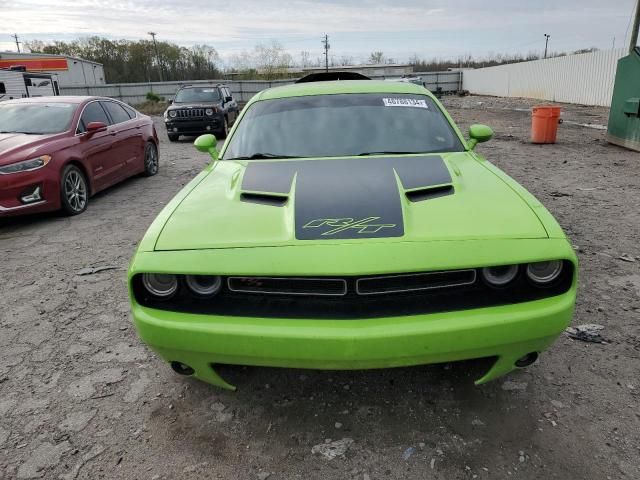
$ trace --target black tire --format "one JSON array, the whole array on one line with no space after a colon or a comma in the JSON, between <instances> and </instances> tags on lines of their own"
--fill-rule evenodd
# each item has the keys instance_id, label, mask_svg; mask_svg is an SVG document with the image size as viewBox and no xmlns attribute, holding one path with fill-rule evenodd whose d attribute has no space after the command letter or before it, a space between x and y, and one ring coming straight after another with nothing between
<instances>
[{"instance_id":1,"label":"black tire","mask_svg":"<svg viewBox=\"0 0 640 480\"><path fill-rule=\"evenodd\" d=\"M177 134L168 134L168 138L170 142L177 142L179 139L179 135Z\"/></svg>"},{"instance_id":2,"label":"black tire","mask_svg":"<svg viewBox=\"0 0 640 480\"><path fill-rule=\"evenodd\" d=\"M67 165L64 169L61 178L60 188L62 211L65 215L72 216L80 214L86 210L89 200L89 186L85 175L79 168L73 165Z\"/></svg>"},{"instance_id":3,"label":"black tire","mask_svg":"<svg viewBox=\"0 0 640 480\"><path fill-rule=\"evenodd\" d=\"M223 127L218 131L216 137L219 139L226 139L228 132L229 128L228 127L228 121L226 117L224 117L223 123Z\"/></svg>"},{"instance_id":4,"label":"black tire","mask_svg":"<svg viewBox=\"0 0 640 480\"><path fill-rule=\"evenodd\" d=\"M157 174L159 169L159 158L157 148L153 142L148 142L145 146L144 155L144 170L143 175L148 177L153 176Z\"/></svg>"}]
</instances>

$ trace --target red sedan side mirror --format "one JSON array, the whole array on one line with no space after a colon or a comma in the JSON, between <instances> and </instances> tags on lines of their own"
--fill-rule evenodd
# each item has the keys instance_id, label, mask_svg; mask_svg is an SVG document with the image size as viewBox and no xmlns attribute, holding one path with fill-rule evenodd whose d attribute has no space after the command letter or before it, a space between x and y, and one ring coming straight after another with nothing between
<instances>
[{"instance_id":1,"label":"red sedan side mirror","mask_svg":"<svg viewBox=\"0 0 640 480\"><path fill-rule=\"evenodd\" d=\"M107 129L107 125L105 123L101 122L90 122L86 127L86 128L87 133L93 134L99 132L104 131Z\"/></svg>"}]
</instances>

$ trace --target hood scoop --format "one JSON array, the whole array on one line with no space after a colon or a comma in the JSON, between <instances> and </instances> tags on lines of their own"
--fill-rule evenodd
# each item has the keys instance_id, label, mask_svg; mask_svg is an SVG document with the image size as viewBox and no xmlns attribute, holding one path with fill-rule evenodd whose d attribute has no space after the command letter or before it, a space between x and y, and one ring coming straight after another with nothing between
<instances>
[{"instance_id":1,"label":"hood scoop","mask_svg":"<svg viewBox=\"0 0 640 480\"><path fill-rule=\"evenodd\" d=\"M289 197L295 198L294 219L296 240L341 239L357 239L391 237L400 237L404 235L404 223L401 196L406 195L412 201L420 201L453 193L452 178L443 158L439 155L351 158L325 160L293 160L255 161L248 164L243 175L240 201L281 207L288 203Z\"/></svg>"},{"instance_id":2,"label":"hood scoop","mask_svg":"<svg viewBox=\"0 0 640 480\"><path fill-rule=\"evenodd\" d=\"M442 185L430 187L426 187L412 190L405 192L406 197L412 202L419 202L423 201L437 198L454 194L454 188L451 184L449 185Z\"/></svg>"},{"instance_id":3,"label":"hood scoop","mask_svg":"<svg viewBox=\"0 0 640 480\"><path fill-rule=\"evenodd\" d=\"M252 203L271 206L280 207L284 206L288 200L288 195L266 193L262 193L242 192L239 199L243 202Z\"/></svg>"}]
</instances>

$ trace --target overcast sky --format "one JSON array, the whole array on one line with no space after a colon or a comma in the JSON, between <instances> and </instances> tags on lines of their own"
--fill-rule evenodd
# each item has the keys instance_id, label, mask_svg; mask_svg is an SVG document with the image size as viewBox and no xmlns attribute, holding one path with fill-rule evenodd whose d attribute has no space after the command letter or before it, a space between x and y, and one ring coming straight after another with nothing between
<instances>
[{"instance_id":1,"label":"overcast sky","mask_svg":"<svg viewBox=\"0 0 640 480\"><path fill-rule=\"evenodd\" d=\"M0 50L16 50L10 34L17 33L23 41L38 39L45 41L68 40L91 35L131 39L148 38L147 31L157 31L158 38L188 46L198 42L214 46L224 59L258 43L277 40L297 59L301 50L309 50L312 60L322 55L321 37L326 33L330 35L331 55L337 58L346 55L364 61L371 51L379 50L399 61L405 61L411 56L452 58L467 54L481 57L491 53L524 53L544 50L544 33L551 34L550 50L565 51L595 46L604 49L624 45L635 0L376 0L233 0L177 0L0 0Z\"/></svg>"}]
</instances>

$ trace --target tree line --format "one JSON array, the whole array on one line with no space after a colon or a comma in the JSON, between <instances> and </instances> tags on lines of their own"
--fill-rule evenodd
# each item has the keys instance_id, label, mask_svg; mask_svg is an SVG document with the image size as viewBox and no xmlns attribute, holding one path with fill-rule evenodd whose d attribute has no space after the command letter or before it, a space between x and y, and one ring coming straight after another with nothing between
<instances>
[{"instance_id":1,"label":"tree line","mask_svg":"<svg viewBox=\"0 0 640 480\"><path fill-rule=\"evenodd\" d=\"M47 43L38 40L26 43L27 47L34 53L63 54L103 63L106 80L110 83L160 81L176 81L227 78L244 79L272 79L298 77L301 73L292 68L324 67L325 61L321 55L313 59L309 51L303 51L295 58L277 41L258 44L251 50L246 50L229 58L223 71L217 50L209 45L195 45L189 48L165 41L137 40L111 40L95 36L68 42L58 41ZM534 52L524 54L491 54L481 59L470 54L453 59L432 58L427 60L414 54L407 63L417 72L428 71L445 71L450 68L479 68L541 59L541 54ZM388 56L382 51L372 51L365 63L370 64L384 64L397 63L396 59ZM357 64L352 56L344 55L339 57L330 56L329 63L331 67ZM591 52L598 49L589 48L570 52L570 54ZM567 52L552 52L547 57L565 56Z\"/></svg>"},{"instance_id":2,"label":"tree line","mask_svg":"<svg viewBox=\"0 0 640 480\"><path fill-rule=\"evenodd\" d=\"M140 82L167 80L192 80L220 78L222 72L218 69L219 57L217 51L209 45L195 45L189 48L163 41L139 40L111 40L95 36L67 42L59 41L48 43L37 40L25 44L32 53L61 54L82 58L103 64L106 79L109 83Z\"/></svg>"}]
</instances>

